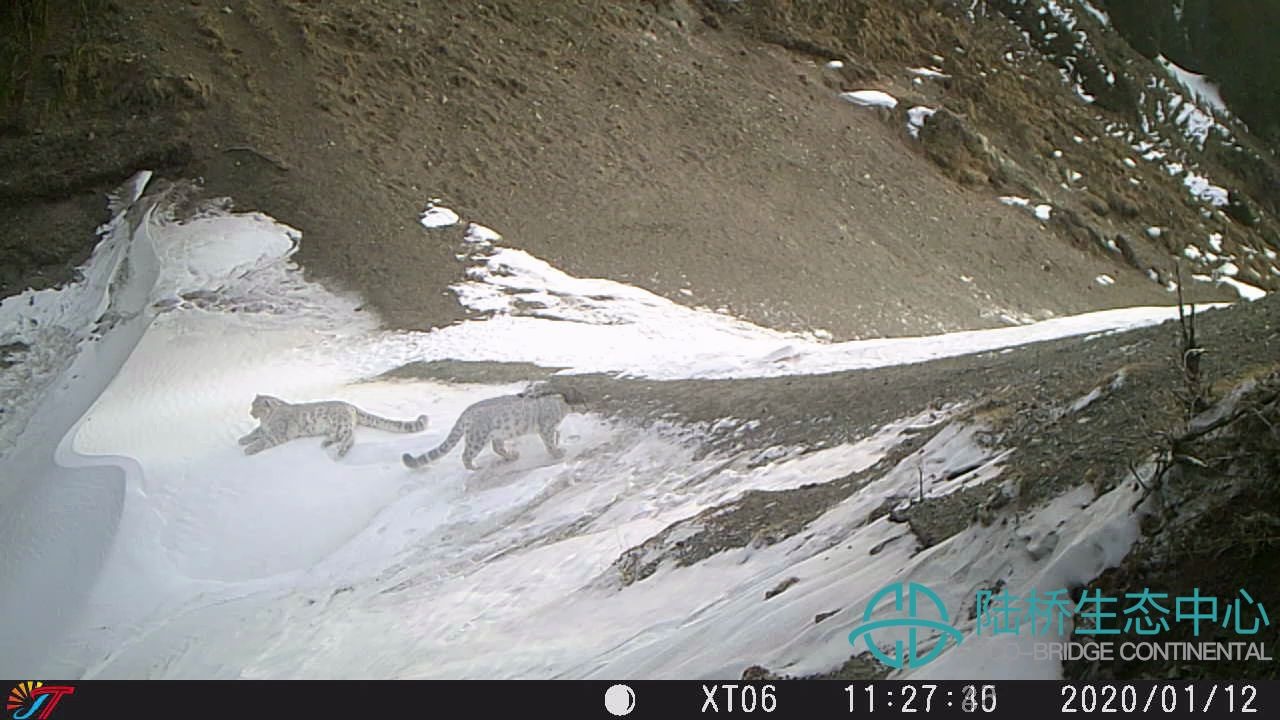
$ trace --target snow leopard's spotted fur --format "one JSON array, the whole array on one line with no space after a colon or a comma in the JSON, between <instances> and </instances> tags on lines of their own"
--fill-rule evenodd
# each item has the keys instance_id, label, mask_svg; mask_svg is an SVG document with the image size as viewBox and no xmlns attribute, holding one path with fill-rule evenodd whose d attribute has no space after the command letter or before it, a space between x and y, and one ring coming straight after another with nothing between
<instances>
[{"instance_id":1,"label":"snow leopard's spotted fur","mask_svg":"<svg viewBox=\"0 0 1280 720\"><path fill-rule=\"evenodd\" d=\"M438 447L416 456L406 452L401 458L408 468L419 468L447 454L465 438L462 460L466 469L477 470L474 460L487 444L506 462L514 461L520 456L515 449L507 448L505 443L525 435L536 434L540 436L548 453L555 458L563 457L565 451L559 445L558 425L574 407L583 404L582 396L575 390L550 390L536 386L519 394L495 397L477 402L465 409L446 438Z\"/></svg>"},{"instance_id":2,"label":"snow leopard's spotted fur","mask_svg":"<svg viewBox=\"0 0 1280 720\"><path fill-rule=\"evenodd\" d=\"M343 457L353 445L355 427L360 425L392 432L409 433L421 431L427 427L428 417L422 414L415 421L398 421L370 414L347 402L335 400L300 403L290 403L273 396L260 394L255 397L250 410L251 416L259 420L259 427L238 440L248 456L292 440L306 437L325 436L322 448L335 444L337 457Z\"/></svg>"}]
</instances>

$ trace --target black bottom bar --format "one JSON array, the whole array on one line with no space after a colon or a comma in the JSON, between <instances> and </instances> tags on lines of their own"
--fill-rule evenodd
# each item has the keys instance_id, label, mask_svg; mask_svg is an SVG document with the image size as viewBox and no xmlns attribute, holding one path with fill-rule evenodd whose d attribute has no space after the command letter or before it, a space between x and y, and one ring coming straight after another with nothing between
<instances>
[{"instance_id":1,"label":"black bottom bar","mask_svg":"<svg viewBox=\"0 0 1280 720\"><path fill-rule=\"evenodd\" d=\"M6 720L76 720L82 718L255 718L429 718L454 711L486 719L552 717L668 719L695 715L815 718L909 715L940 717L1028 718L1044 714L1104 714L1180 716L1233 715L1275 717L1274 697L1280 681L1241 682L1137 681L1118 683L1078 683L1043 681L905 682L785 681L768 683L676 681L160 681L8 682Z\"/></svg>"}]
</instances>

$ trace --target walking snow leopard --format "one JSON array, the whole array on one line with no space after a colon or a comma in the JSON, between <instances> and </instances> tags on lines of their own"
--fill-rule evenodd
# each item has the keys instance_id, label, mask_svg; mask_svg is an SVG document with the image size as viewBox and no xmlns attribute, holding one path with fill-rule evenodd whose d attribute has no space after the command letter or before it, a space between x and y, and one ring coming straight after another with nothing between
<instances>
[{"instance_id":1,"label":"walking snow leopard","mask_svg":"<svg viewBox=\"0 0 1280 720\"><path fill-rule=\"evenodd\" d=\"M292 440L306 437L325 436L322 447L336 445L338 458L344 456L354 444L354 432L357 425L393 432L406 433L419 432L427 427L428 417L422 414L415 421L399 421L381 417L364 411L347 402L335 400L300 403L290 403L273 396L259 394L254 398L249 414L261 422L256 429L238 440L246 455L251 455Z\"/></svg>"},{"instance_id":2,"label":"walking snow leopard","mask_svg":"<svg viewBox=\"0 0 1280 720\"><path fill-rule=\"evenodd\" d=\"M494 397L474 403L463 411L447 437L438 447L416 456L406 452L401 458L408 468L420 468L446 455L465 437L465 445L462 458L464 466L470 470L478 470L473 461L488 443L505 462L515 461L520 456L516 450L507 448L505 442L535 433L540 436L548 453L554 458L562 458L565 452L559 445L558 425L574 408L585 404L583 396L575 389L551 390L536 386L518 394Z\"/></svg>"}]
</instances>

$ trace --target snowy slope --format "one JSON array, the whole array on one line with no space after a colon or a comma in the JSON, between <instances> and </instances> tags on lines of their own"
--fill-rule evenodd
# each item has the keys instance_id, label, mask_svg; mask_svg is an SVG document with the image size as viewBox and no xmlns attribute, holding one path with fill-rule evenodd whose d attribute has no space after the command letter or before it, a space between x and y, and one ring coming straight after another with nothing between
<instances>
[{"instance_id":1,"label":"snowy slope","mask_svg":"<svg viewBox=\"0 0 1280 720\"><path fill-rule=\"evenodd\" d=\"M68 363L26 369L51 378L48 391L25 400L31 411L2 467L0 611L30 620L0 629L0 674L70 677L736 677L750 663L794 673L829 670L852 653L848 638L862 605L886 583L908 578L928 583L955 606L997 576L1012 588L1087 580L1123 554L1136 534L1128 489L1097 498L1066 495L1019 528L974 528L920 554L905 526L866 516L886 501L917 493L916 463L979 465L975 478L999 477L1001 458L973 441L974 428L949 424L919 452L780 544L722 552L690 567L665 566L642 581L623 587L610 569L616 558L666 529L755 489L784 489L843 477L873 465L901 441L903 429L953 423L947 411L904 418L867 438L753 467L743 457L699 456L697 434L680 426L648 431L593 415L571 415L561 427L566 458L552 462L532 437L509 466L485 453L478 473L464 472L456 452L419 472L402 467L399 454L435 446L467 404L517 387L368 380L411 359L526 360L583 371L613 371L658 378L771 376L904 363L1050 338L1118 330L1174 317L1171 308L1137 308L995 330L935 337L834 344L760 328L709 310L685 308L621 283L572 277L473 226L474 276L455 290L464 301L493 315L429 333L384 333L354 309L358 303L304 282L290 260L298 233L263 216L211 213L179 224L143 199L107 233L85 276L113 279L63 291ZM313 438L245 457L235 439L254 427L248 404L261 391L297 401L340 397L384 416L431 418L422 434L400 435L361 428L351 454L337 461ZM1054 677L1057 666L1002 660L976 643L956 648L922 671L939 674ZM22 329L20 307L43 308L47 295L31 294L4 305L5 334ZM1021 550L1052 531L1057 550L1036 561ZM119 320L96 339L87 330L107 305ZM766 603L762 594L793 575L799 583ZM959 489L952 481L924 488L930 496ZM815 625L815 613L840 611Z\"/></svg>"}]
</instances>

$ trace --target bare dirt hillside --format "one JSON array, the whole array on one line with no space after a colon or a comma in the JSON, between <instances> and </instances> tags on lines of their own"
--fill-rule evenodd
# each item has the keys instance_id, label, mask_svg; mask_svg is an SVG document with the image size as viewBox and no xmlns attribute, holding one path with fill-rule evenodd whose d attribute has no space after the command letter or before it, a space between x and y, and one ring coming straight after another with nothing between
<instances>
[{"instance_id":1,"label":"bare dirt hillside","mask_svg":"<svg viewBox=\"0 0 1280 720\"><path fill-rule=\"evenodd\" d=\"M435 327L463 316L448 288L465 270L455 255L462 227L428 232L416 220L431 197L571 273L622 279L684 303L719 308L773 328L825 329L838 338L915 334L998 325L1120 305L1168 302L1172 262L1185 244L1217 231L1231 248L1263 246L1275 227L1265 213L1253 228L1205 210L1155 164L1128 168L1132 149L1104 131L1124 113L1084 103L1004 15L965 16L966 2L742 2L548 3L247 0L177 3L97 0L47 11L47 32L26 72L0 148L0 202L11 219L0 238L3 293L59 282L88 253L104 189L137 167L204 180L208 192L268 213L304 231L300 262L316 279L362 291L390 325L413 328ZM885 90L900 101L892 110L844 102L839 92ZM1048 221L997 200L1003 193L1054 206ZM916 139L906 129L909 107L938 109ZM1247 256L1238 262L1265 288L1280 280ZM1199 296L1234 299L1235 291L1205 283ZM1158 240L1145 234L1151 225L1167 230Z\"/></svg>"}]
</instances>

